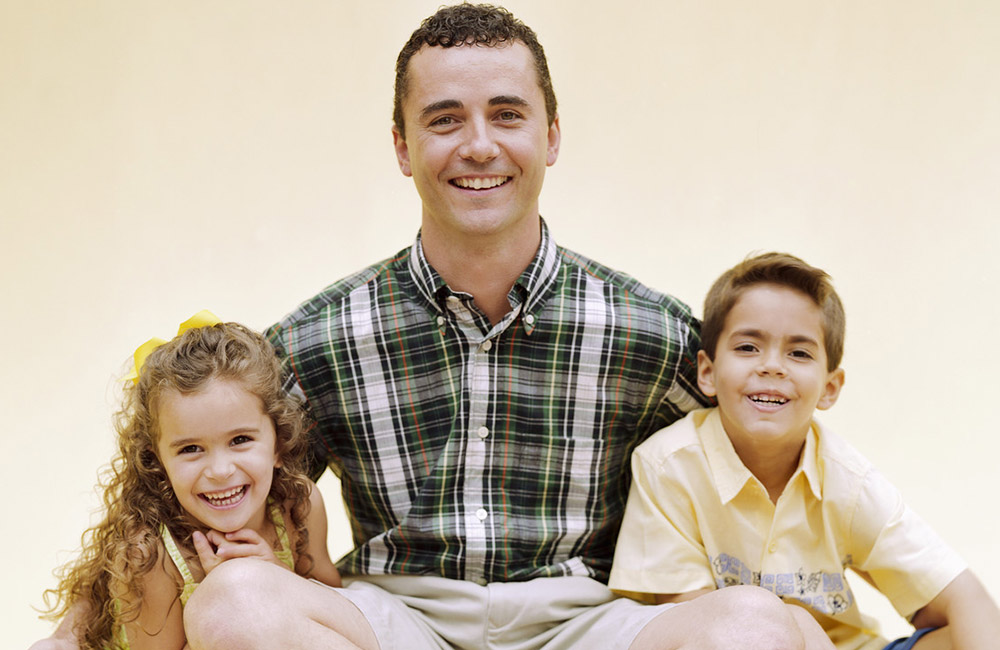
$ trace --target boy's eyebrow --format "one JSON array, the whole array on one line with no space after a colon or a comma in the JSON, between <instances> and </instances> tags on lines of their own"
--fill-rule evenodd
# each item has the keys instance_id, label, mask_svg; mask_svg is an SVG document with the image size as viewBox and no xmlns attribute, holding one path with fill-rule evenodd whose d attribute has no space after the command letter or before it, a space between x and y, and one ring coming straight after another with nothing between
<instances>
[{"instance_id":1,"label":"boy's eyebrow","mask_svg":"<svg viewBox=\"0 0 1000 650\"><path fill-rule=\"evenodd\" d=\"M748 337L760 339L766 338L766 334L763 330L751 328L733 331L730 337ZM818 347L820 344L818 340L813 337L806 335L797 334L789 337L787 342L799 344L812 344Z\"/></svg>"}]
</instances>

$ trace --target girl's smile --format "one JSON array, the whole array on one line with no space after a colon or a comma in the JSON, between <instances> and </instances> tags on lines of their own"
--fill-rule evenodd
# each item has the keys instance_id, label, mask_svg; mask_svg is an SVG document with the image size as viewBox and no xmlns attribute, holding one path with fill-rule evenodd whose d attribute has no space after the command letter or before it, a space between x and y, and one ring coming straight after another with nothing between
<instances>
[{"instance_id":1,"label":"girl's smile","mask_svg":"<svg viewBox=\"0 0 1000 650\"><path fill-rule=\"evenodd\" d=\"M157 450L178 501L185 511L203 526L223 532L231 532L246 528L261 532L264 526L266 505L274 470L278 463L275 447L276 440L273 422L264 412L261 400L236 381L212 378L198 391L185 394L170 389L163 393L159 409L159 438Z\"/></svg>"}]
</instances>

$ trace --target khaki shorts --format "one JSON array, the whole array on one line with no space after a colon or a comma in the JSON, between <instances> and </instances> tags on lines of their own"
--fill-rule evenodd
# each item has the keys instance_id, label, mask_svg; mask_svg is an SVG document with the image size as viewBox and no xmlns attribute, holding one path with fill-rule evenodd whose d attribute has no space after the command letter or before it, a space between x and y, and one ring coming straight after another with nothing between
<instances>
[{"instance_id":1,"label":"khaki shorts","mask_svg":"<svg viewBox=\"0 0 1000 650\"><path fill-rule=\"evenodd\" d=\"M459 648L465 650L564 650L586 648L627 649L638 633L649 621L672 605L646 605L615 595L602 583L586 577L563 577L541 578L526 582L478 584L472 582L427 576L365 576L345 579L345 588L336 590L355 604L372 625L382 650L423 650Z\"/></svg>"}]
</instances>

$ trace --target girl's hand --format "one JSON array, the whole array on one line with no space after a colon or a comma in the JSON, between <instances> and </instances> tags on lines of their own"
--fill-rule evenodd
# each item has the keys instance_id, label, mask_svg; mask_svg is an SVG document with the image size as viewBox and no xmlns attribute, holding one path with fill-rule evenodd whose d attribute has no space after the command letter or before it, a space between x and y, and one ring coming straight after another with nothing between
<instances>
[{"instance_id":1,"label":"girl's hand","mask_svg":"<svg viewBox=\"0 0 1000 650\"><path fill-rule=\"evenodd\" d=\"M206 575L225 561L234 558L255 558L270 562L285 567L276 557L271 547L257 532L250 529L241 530L224 534L211 529L207 534L197 531L193 533L192 540L204 571Z\"/></svg>"}]
</instances>

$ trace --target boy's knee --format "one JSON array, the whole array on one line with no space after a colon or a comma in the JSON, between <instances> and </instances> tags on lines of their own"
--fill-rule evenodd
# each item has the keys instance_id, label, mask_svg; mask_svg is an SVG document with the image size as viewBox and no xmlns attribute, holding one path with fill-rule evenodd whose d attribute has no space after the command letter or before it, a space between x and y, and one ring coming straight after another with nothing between
<instances>
[{"instance_id":1,"label":"boy's knee","mask_svg":"<svg viewBox=\"0 0 1000 650\"><path fill-rule=\"evenodd\" d=\"M714 650L730 650L735 647L744 650L802 650L806 647L801 633L793 615L777 596L758 587L746 586L735 586L714 591L665 611L647 626L640 634L633 645L635 649L656 648Z\"/></svg>"},{"instance_id":2,"label":"boy's knee","mask_svg":"<svg viewBox=\"0 0 1000 650\"><path fill-rule=\"evenodd\" d=\"M799 650L805 647L802 634L793 614L785 603L772 593L758 587L744 586L726 587L718 592L724 601L720 603L729 622L726 632L726 637L729 642L740 638L740 645L730 647L755 648L774 650Z\"/></svg>"}]
</instances>

